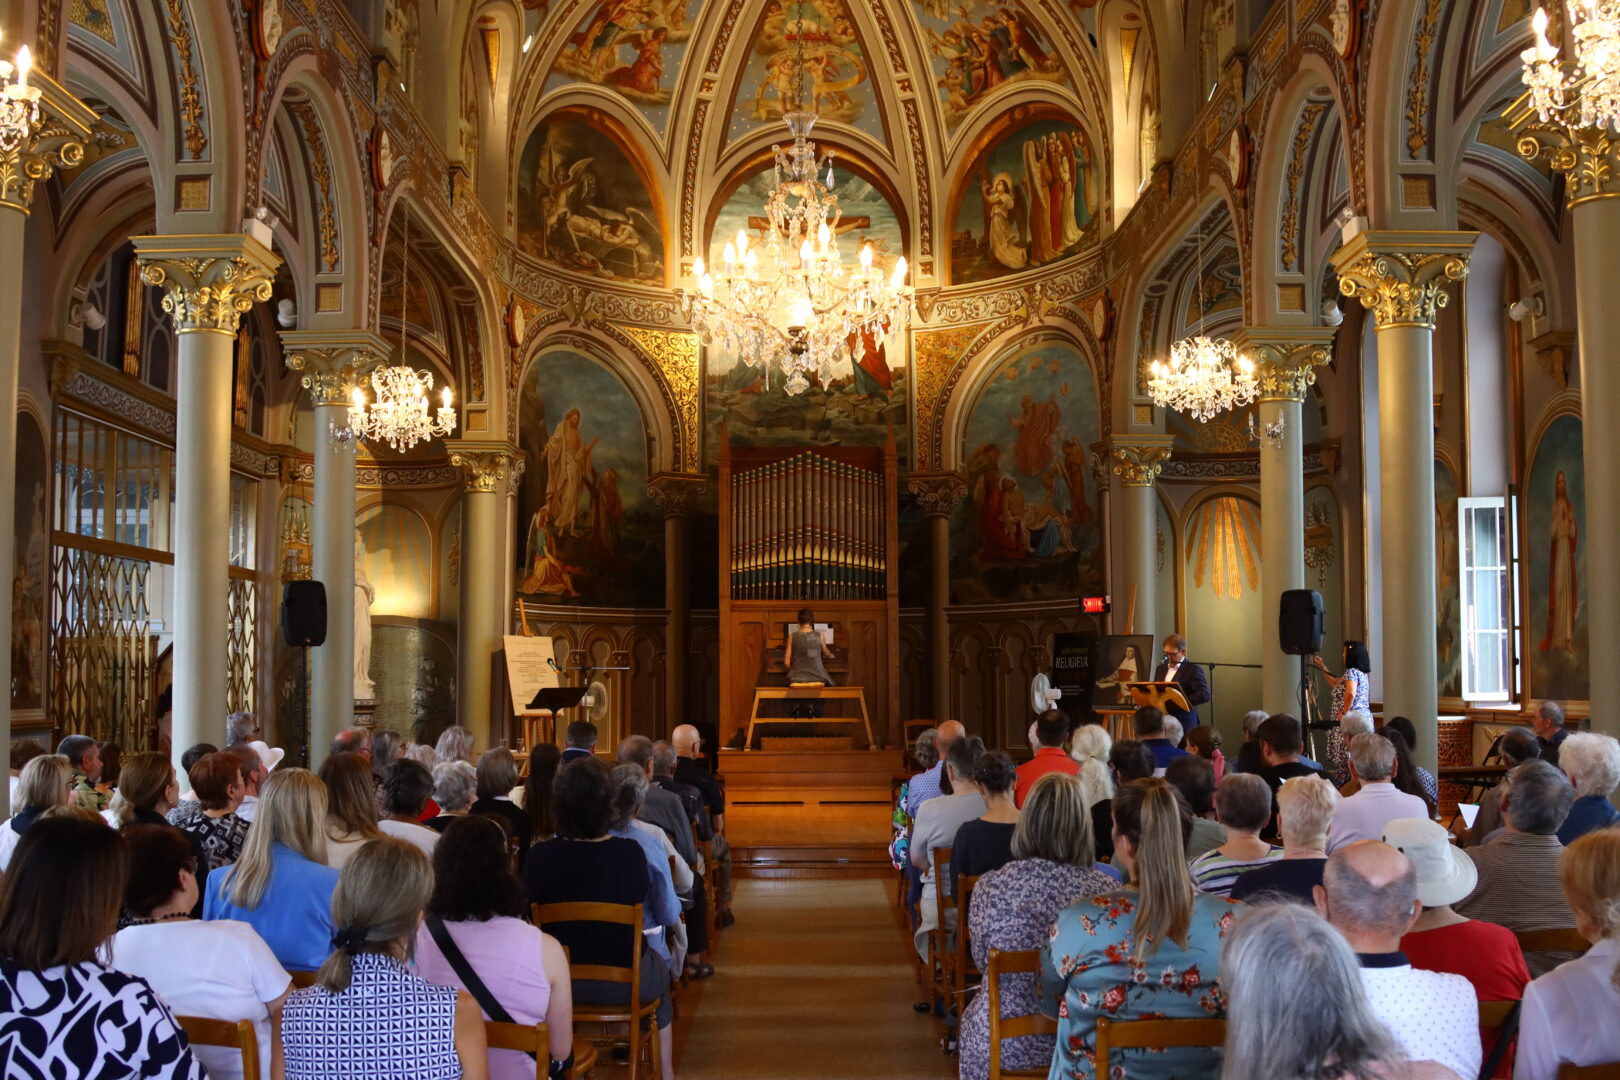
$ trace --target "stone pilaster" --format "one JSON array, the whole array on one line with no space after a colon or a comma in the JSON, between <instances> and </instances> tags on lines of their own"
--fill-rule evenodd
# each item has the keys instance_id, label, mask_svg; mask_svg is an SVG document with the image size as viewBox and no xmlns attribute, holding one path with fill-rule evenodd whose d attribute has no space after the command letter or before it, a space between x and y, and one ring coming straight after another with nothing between
<instances>
[{"instance_id":1,"label":"stone pilaster","mask_svg":"<svg viewBox=\"0 0 1620 1080\"><path fill-rule=\"evenodd\" d=\"M950 690L951 647L948 614L949 599L950 517L968 493L967 481L957 472L912 473L907 480L907 489L916 499L925 516L930 556L930 585L928 607L931 707L931 714L936 724L953 719Z\"/></svg>"},{"instance_id":2,"label":"stone pilaster","mask_svg":"<svg viewBox=\"0 0 1620 1080\"><path fill-rule=\"evenodd\" d=\"M687 587L691 574L689 563L689 516L698 498L707 488L707 474L659 472L647 480L648 495L664 514L665 548L665 600L666 614L664 685L664 736L668 737L675 727L687 722L690 621L690 600Z\"/></svg>"},{"instance_id":3,"label":"stone pilaster","mask_svg":"<svg viewBox=\"0 0 1620 1080\"><path fill-rule=\"evenodd\" d=\"M1108 445L1112 473L1120 482L1120 587L1114 590L1116 631L1123 626L1124 632L1160 636L1171 629L1156 627L1157 535L1157 496L1154 482L1171 454L1172 437L1158 435L1117 436ZM1125 620L1122 625L1118 617L1123 611Z\"/></svg>"},{"instance_id":4,"label":"stone pilaster","mask_svg":"<svg viewBox=\"0 0 1620 1080\"><path fill-rule=\"evenodd\" d=\"M502 521L500 493L503 484L522 475L525 461L520 451L510 443L466 440L446 440L451 464L463 472L461 597L458 651L458 722L473 732L478 746L488 748L494 727L493 664L506 628L504 588L506 577L499 567L511 556L500 526Z\"/></svg>"}]
</instances>

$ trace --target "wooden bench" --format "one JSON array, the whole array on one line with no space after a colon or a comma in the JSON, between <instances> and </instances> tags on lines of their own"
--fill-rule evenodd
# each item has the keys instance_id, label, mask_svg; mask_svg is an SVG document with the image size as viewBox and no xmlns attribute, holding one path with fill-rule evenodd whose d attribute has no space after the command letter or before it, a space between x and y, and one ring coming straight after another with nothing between
<instances>
[{"instance_id":1,"label":"wooden bench","mask_svg":"<svg viewBox=\"0 0 1620 1080\"><path fill-rule=\"evenodd\" d=\"M800 686L766 687L756 687L745 746L751 750L756 727L763 725L808 723L861 725L866 735L868 750L877 746L872 734L863 688L856 686ZM762 702L774 700L851 700L857 703L860 715L851 717L819 717L811 721L804 718L761 716Z\"/></svg>"}]
</instances>

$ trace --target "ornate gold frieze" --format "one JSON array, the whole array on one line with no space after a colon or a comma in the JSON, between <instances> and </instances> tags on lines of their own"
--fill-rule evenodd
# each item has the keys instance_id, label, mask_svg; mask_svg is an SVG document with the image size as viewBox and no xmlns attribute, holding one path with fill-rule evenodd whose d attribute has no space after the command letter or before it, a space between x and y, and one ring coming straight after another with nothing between
<instances>
[{"instance_id":1,"label":"ornate gold frieze","mask_svg":"<svg viewBox=\"0 0 1620 1080\"><path fill-rule=\"evenodd\" d=\"M1571 208L1592 200L1620 196L1620 140L1613 137L1603 128L1572 128L1554 124L1532 124L1519 139L1516 146L1521 156L1532 161L1544 156L1552 169L1566 176L1566 204Z\"/></svg>"},{"instance_id":2,"label":"ornate gold frieze","mask_svg":"<svg viewBox=\"0 0 1620 1080\"><path fill-rule=\"evenodd\" d=\"M1152 439L1116 439L1110 445L1109 450L1114 462L1111 472L1127 487L1150 487L1162 470L1165 462L1170 458L1172 450L1169 437L1156 437Z\"/></svg>"},{"instance_id":3,"label":"ornate gold frieze","mask_svg":"<svg viewBox=\"0 0 1620 1080\"><path fill-rule=\"evenodd\" d=\"M972 352L973 345L994 324L981 322L931 330L914 330L912 335L915 441L919 458L918 469L938 468L942 461L943 416L951 388L960 370L960 360Z\"/></svg>"},{"instance_id":4,"label":"ornate gold frieze","mask_svg":"<svg viewBox=\"0 0 1620 1080\"><path fill-rule=\"evenodd\" d=\"M692 332L658 330L634 326L622 326L615 328L640 351L651 364L667 394L675 421L679 442L675 452L684 472L695 473L699 470L701 407L702 390L698 336Z\"/></svg>"},{"instance_id":5,"label":"ornate gold frieze","mask_svg":"<svg viewBox=\"0 0 1620 1080\"><path fill-rule=\"evenodd\" d=\"M484 443L461 440L446 440L446 447L450 452L450 464L462 471L466 491L476 493L494 493L504 479L520 477L524 469L524 459L521 453L509 444L497 442Z\"/></svg>"},{"instance_id":6,"label":"ornate gold frieze","mask_svg":"<svg viewBox=\"0 0 1620 1080\"><path fill-rule=\"evenodd\" d=\"M49 178L56 169L73 169L82 164L86 143L97 120L96 114L46 75L37 72L31 76L32 83L41 87L41 120L31 138L19 140L15 146L0 145L0 207L27 214L31 204L35 184Z\"/></svg>"},{"instance_id":7,"label":"ornate gold frieze","mask_svg":"<svg viewBox=\"0 0 1620 1080\"><path fill-rule=\"evenodd\" d=\"M917 498L918 506L926 516L949 516L968 494L968 484L962 474L952 471L943 472L911 473L907 480L907 490Z\"/></svg>"},{"instance_id":8,"label":"ornate gold frieze","mask_svg":"<svg viewBox=\"0 0 1620 1080\"><path fill-rule=\"evenodd\" d=\"M312 402L315 406L348 404L360 378L389 356L389 346L379 335L364 331L286 331L280 335L288 369L301 374L300 384L310 392Z\"/></svg>"},{"instance_id":9,"label":"ornate gold frieze","mask_svg":"<svg viewBox=\"0 0 1620 1080\"><path fill-rule=\"evenodd\" d=\"M684 517L690 512L698 496L706 490L707 474L660 472L649 477L646 487L649 496L666 517Z\"/></svg>"},{"instance_id":10,"label":"ornate gold frieze","mask_svg":"<svg viewBox=\"0 0 1620 1080\"><path fill-rule=\"evenodd\" d=\"M165 290L161 306L173 319L178 333L207 332L235 335L241 315L271 296L271 280L281 259L253 238L238 234L208 236L144 236L132 238L145 283Z\"/></svg>"},{"instance_id":11,"label":"ornate gold frieze","mask_svg":"<svg viewBox=\"0 0 1620 1080\"><path fill-rule=\"evenodd\" d=\"M1378 329L1406 326L1433 328L1437 312L1448 303L1447 284L1467 276L1469 256L1477 233L1380 230L1365 230L1355 236L1331 258L1340 279L1340 293L1354 298L1374 314Z\"/></svg>"},{"instance_id":12,"label":"ornate gold frieze","mask_svg":"<svg viewBox=\"0 0 1620 1080\"><path fill-rule=\"evenodd\" d=\"M201 160L208 143L208 137L203 126L204 107L199 89L199 79L193 56L193 40L186 7L182 0L164 0L167 11L165 23L171 45L176 53L179 84L178 104L180 116L185 128L185 142L187 157L192 160Z\"/></svg>"},{"instance_id":13,"label":"ornate gold frieze","mask_svg":"<svg viewBox=\"0 0 1620 1080\"><path fill-rule=\"evenodd\" d=\"M1442 0L1426 0L1414 33L1414 52L1407 85L1405 116L1407 128L1407 148L1411 159L1425 159L1429 156L1425 152L1430 140L1428 121L1430 105L1430 60L1438 35L1438 23Z\"/></svg>"}]
</instances>

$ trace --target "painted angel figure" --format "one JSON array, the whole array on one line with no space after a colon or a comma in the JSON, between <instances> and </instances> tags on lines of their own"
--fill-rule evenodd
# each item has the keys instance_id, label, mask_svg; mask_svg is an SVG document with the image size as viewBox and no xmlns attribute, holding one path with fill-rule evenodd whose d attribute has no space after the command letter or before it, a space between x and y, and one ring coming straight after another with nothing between
<instances>
[{"instance_id":1,"label":"painted angel figure","mask_svg":"<svg viewBox=\"0 0 1620 1080\"><path fill-rule=\"evenodd\" d=\"M992 178L981 176L980 184L986 225L986 247L990 259L1008 269L1015 270L1023 268L1029 259L1023 239L1024 209L1020 193L1007 173L999 172Z\"/></svg>"}]
</instances>

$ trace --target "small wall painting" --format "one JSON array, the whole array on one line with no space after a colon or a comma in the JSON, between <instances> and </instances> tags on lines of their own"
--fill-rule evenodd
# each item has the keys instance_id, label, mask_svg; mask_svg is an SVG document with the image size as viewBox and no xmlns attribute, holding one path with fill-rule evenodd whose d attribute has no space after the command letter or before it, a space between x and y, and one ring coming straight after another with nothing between
<instances>
[{"instance_id":1,"label":"small wall painting","mask_svg":"<svg viewBox=\"0 0 1620 1080\"><path fill-rule=\"evenodd\" d=\"M1535 450L1525 497L1525 552L1529 586L1525 622L1527 628L1530 677L1529 695L1563 701L1590 701L1588 618L1582 587L1586 578L1585 487L1581 419L1566 415L1550 423Z\"/></svg>"},{"instance_id":2,"label":"small wall painting","mask_svg":"<svg viewBox=\"0 0 1620 1080\"><path fill-rule=\"evenodd\" d=\"M46 511L48 484L48 463L44 435L32 412L18 411L17 454L14 463L15 496L13 529L15 565L11 568L11 709L16 710L40 710L45 705L47 677L45 662L49 557Z\"/></svg>"}]
</instances>

